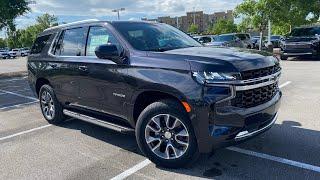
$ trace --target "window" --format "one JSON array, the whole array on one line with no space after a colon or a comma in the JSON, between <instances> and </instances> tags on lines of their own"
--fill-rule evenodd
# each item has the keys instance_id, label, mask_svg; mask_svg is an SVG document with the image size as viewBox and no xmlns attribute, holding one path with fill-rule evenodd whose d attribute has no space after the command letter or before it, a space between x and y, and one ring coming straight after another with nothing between
<instances>
[{"instance_id":1,"label":"window","mask_svg":"<svg viewBox=\"0 0 320 180\"><path fill-rule=\"evenodd\" d=\"M203 43L207 43L211 42L211 38L209 37L203 37L199 39L201 40L199 41L203 41Z\"/></svg>"},{"instance_id":2,"label":"window","mask_svg":"<svg viewBox=\"0 0 320 180\"><path fill-rule=\"evenodd\" d=\"M36 39L31 50L31 54L36 54L41 53L41 52L48 42L51 36L51 34L48 35L42 36L41 36Z\"/></svg>"},{"instance_id":3,"label":"window","mask_svg":"<svg viewBox=\"0 0 320 180\"><path fill-rule=\"evenodd\" d=\"M95 56L95 51L96 47L97 47L104 44L113 44L118 46L118 50L119 48L119 44L111 33L109 33L107 29L103 27L90 27L87 44L86 51L86 55L89 56Z\"/></svg>"},{"instance_id":4,"label":"window","mask_svg":"<svg viewBox=\"0 0 320 180\"><path fill-rule=\"evenodd\" d=\"M55 55L66 56L82 56L84 55L83 51L85 44L85 34L86 32L84 28L78 28L74 29L71 29L63 31L61 35L55 48L56 48L54 52Z\"/></svg>"}]
</instances>

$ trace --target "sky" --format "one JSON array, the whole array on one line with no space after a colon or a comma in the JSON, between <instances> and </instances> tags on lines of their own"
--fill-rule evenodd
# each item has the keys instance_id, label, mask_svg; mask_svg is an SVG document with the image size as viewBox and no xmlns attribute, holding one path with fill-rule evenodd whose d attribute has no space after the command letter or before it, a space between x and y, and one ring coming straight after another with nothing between
<instances>
[{"instance_id":1,"label":"sky","mask_svg":"<svg viewBox=\"0 0 320 180\"><path fill-rule=\"evenodd\" d=\"M156 18L160 16L180 16L185 14L186 12L196 10L201 10L207 13L212 13L220 11L224 11L234 9L236 5L242 2L242 0L35 0L36 4L30 4L31 12L17 18L16 23L19 29L29 26L35 23L36 17L46 13L52 14L58 17L60 23L65 22L67 23L82 20L88 19L111 20L117 20L117 14L110 11L113 9L122 8L122 7L127 9L120 14L121 20L139 20L143 17L150 18ZM4 37L4 32L0 32L0 37Z\"/></svg>"}]
</instances>

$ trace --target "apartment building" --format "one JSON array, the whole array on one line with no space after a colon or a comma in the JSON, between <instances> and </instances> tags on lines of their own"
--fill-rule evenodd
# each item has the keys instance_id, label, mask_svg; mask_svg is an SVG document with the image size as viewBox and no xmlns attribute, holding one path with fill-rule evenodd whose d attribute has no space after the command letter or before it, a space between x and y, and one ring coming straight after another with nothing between
<instances>
[{"instance_id":1,"label":"apartment building","mask_svg":"<svg viewBox=\"0 0 320 180\"><path fill-rule=\"evenodd\" d=\"M185 32L187 32L190 25L195 24L199 27L199 32L203 32L210 26L215 24L218 20L223 19L227 19L232 21L234 20L233 11L229 10L225 12L216 12L212 14L206 14L202 11L199 11L187 12L185 16L176 17L172 17L168 16L159 17L156 19L150 19L144 18L141 20L155 21L165 23L178 28Z\"/></svg>"}]
</instances>

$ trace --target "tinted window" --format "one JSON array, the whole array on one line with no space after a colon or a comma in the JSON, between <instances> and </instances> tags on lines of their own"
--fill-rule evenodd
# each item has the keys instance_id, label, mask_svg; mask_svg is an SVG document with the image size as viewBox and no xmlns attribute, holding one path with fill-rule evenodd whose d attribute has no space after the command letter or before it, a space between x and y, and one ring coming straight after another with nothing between
<instances>
[{"instance_id":1,"label":"tinted window","mask_svg":"<svg viewBox=\"0 0 320 180\"><path fill-rule=\"evenodd\" d=\"M313 36L317 34L320 34L320 27L315 27L313 28L301 28L293 29L290 35L293 36Z\"/></svg>"},{"instance_id":2,"label":"tinted window","mask_svg":"<svg viewBox=\"0 0 320 180\"><path fill-rule=\"evenodd\" d=\"M240 40L244 40L249 39L249 36L245 34L236 34L236 35Z\"/></svg>"},{"instance_id":3,"label":"tinted window","mask_svg":"<svg viewBox=\"0 0 320 180\"><path fill-rule=\"evenodd\" d=\"M131 23L113 22L112 24L134 48L143 51L161 51L159 52L175 49L191 47L198 46L202 45L186 34L177 29L165 24L155 23Z\"/></svg>"},{"instance_id":4,"label":"tinted window","mask_svg":"<svg viewBox=\"0 0 320 180\"><path fill-rule=\"evenodd\" d=\"M200 41L203 41L203 43L207 43L211 42L211 38L209 37L202 37L201 36Z\"/></svg>"},{"instance_id":5,"label":"tinted window","mask_svg":"<svg viewBox=\"0 0 320 180\"><path fill-rule=\"evenodd\" d=\"M215 39L215 41L219 42L230 41L234 40L234 36L232 35L219 35L221 36L217 36Z\"/></svg>"},{"instance_id":6,"label":"tinted window","mask_svg":"<svg viewBox=\"0 0 320 180\"><path fill-rule=\"evenodd\" d=\"M84 55L83 51L85 44L85 32L86 32L84 28L78 28L74 29L71 29L63 31L60 37L54 53L55 55L68 56L82 56Z\"/></svg>"},{"instance_id":7,"label":"tinted window","mask_svg":"<svg viewBox=\"0 0 320 180\"><path fill-rule=\"evenodd\" d=\"M90 27L87 44L86 51L86 55L89 56L95 56L95 51L96 47L97 47L104 44L113 44L118 46L118 48L120 48L119 45L112 34L105 28L103 27Z\"/></svg>"},{"instance_id":8,"label":"tinted window","mask_svg":"<svg viewBox=\"0 0 320 180\"><path fill-rule=\"evenodd\" d=\"M36 54L41 53L41 52L48 42L51 36L51 34L49 35L41 36L36 39L31 50L31 54Z\"/></svg>"}]
</instances>

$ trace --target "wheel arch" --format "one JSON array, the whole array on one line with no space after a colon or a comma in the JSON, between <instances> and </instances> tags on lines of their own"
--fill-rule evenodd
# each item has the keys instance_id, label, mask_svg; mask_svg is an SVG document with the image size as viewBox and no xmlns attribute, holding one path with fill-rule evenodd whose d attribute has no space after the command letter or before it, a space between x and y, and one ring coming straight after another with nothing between
<instances>
[{"instance_id":1,"label":"wheel arch","mask_svg":"<svg viewBox=\"0 0 320 180\"><path fill-rule=\"evenodd\" d=\"M179 94L175 94L168 92L161 91L155 90L144 90L137 94L133 99L133 106L131 114L133 123L136 123L139 116L144 109L149 105L157 101L165 99L172 99L180 103L183 108L185 106L181 103L183 102L187 102L185 97L183 95Z\"/></svg>"}]
</instances>

